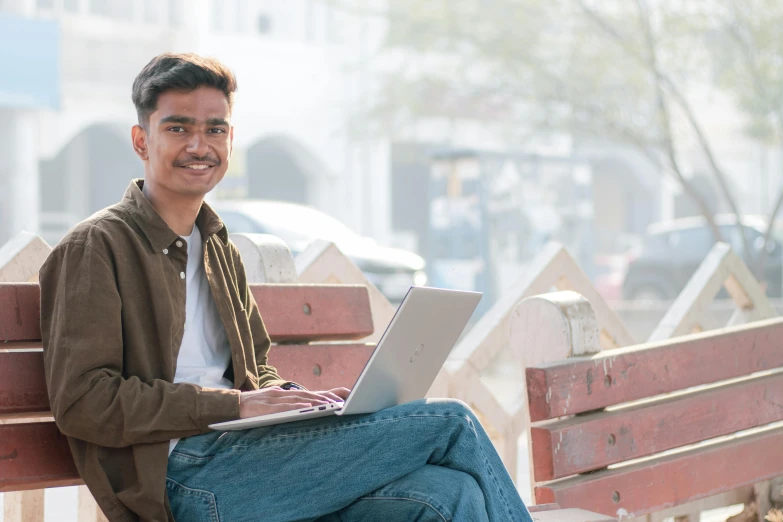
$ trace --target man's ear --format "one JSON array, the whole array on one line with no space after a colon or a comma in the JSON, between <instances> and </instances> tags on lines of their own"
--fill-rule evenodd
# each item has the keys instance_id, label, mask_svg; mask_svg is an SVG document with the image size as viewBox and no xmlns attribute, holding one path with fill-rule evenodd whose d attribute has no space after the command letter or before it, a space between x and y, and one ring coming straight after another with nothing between
<instances>
[{"instance_id":1,"label":"man's ear","mask_svg":"<svg viewBox=\"0 0 783 522\"><path fill-rule=\"evenodd\" d=\"M233 150L233 146L234 128L235 127L231 126L229 132L229 137L230 141L229 142L229 158L231 157Z\"/></svg>"},{"instance_id":2,"label":"man's ear","mask_svg":"<svg viewBox=\"0 0 783 522\"><path fill-rule=\"evenodd\" d=\"M134 125L132 128L132 142L134 150L141 160L145 162L149 158L147 146L147 132L141 125Z\"/></svg>"}]
</instances>

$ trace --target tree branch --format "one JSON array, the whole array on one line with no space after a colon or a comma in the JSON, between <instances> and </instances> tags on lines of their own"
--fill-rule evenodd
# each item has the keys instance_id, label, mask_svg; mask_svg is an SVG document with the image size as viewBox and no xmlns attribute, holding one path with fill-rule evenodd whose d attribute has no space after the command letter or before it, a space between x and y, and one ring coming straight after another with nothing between
<instances>
[{"instance_id":1,"label":"tree branch","mask_svg":"<svg viewBox=\"0 0 783 522\"><path fill-rule=\"evenodd\" d=\"M643 0L636 1L645 34L648 57L641 56L631 49L626 39L601 17L586 5L584 0L580 0L580 4L584 13L615 41L625 52L653 75L659 99L663 99L663 88L671 95L677 104L683 111L689 124L695 135L723 194L736 218L745 251L750 254L747 238L736 203L730 192L725 175L718 165L709 143L687 100L675 83L659 69L655 55L655 43L652 37L652 30L649 20L647 7ZM704 208L699 205L715 236L716 240L720 240L721 236L710 211L704 212ZM664 107L662 115L666 114L666 121L663 130L668 130L669 138L666 142L671 143L670 120L665 103L659 103L659 108ZM670 159L674 160L673 165L677 165L675 154L672 145L669 149Z\"/></svg>"},{"instance_id":2,"label":"tree branch","mask_svg":"<svg viewBox=\"0 0 783 522\"><path fill-rule=\"evenodd\" d=\"M783 136L783 109L773 96L766 89L759 73L759 67L751 46L742 36L737 26L741 17L736 4L732 3L734 16L737 24L726 23L727 32L737 44L744 59L744 65L753 81L756 93L764 100L768 110L772 112L777 123L776 136L779 143ZM776 219L783 203L783 187L781 187L772 210L768 213L763 243L759 254L758 267L759 275L764 275L768 256L767 247L772 236Z\"/></svg>"}]
</instances>

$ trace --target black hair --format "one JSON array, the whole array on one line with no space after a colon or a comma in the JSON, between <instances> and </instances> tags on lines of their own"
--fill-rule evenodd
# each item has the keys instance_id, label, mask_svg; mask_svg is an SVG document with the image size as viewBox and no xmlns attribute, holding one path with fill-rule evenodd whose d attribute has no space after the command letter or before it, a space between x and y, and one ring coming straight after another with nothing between
<instances>
[{"instance_id":1,"label":"black hair","mask_svg":"<svg viewBox=\"0 0 783 522\"><path fill-rule=\"evenodd\" d=\"M137 111L139 124L146 129L149 123L149 117L157 108L157 102L160 95L171 90L176 90L189 92L203 86L215 88L223 92L228 100L230 110L233 106L233 99L237 86L236 78L229 68L216 59L203 57L193 53L176 54L172 53L165 53L155 57L143 68L134 81L132 91L132 99Z\"/></svg>"}]
</instances>

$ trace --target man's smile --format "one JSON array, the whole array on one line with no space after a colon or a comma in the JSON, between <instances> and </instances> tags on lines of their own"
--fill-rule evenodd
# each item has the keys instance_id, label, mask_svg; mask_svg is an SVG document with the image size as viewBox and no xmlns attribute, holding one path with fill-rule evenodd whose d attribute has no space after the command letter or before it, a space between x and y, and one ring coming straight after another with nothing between
<instances>
[{"instance_id":1,"label":"man's smile","mask_svg":"<svg viewBox=\"0 0 783 522\"><path fill-rule=\"evenodd\" d=\"M177 167L188 170L194 173L203 173L211 169L217 165L215 163L201 162L191 162L193 163L182 164L176 165Z\"/></svg>"}]
</instances>

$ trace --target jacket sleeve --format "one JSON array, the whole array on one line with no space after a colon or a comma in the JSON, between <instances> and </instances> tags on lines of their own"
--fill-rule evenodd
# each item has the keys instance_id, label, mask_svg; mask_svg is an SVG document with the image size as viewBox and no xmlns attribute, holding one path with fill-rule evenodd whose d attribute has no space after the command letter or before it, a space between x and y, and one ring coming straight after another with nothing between
<instances>
[{"instance_id":1,"label":"jacket sleeve","mask_svg":"<svg viewBox=\"0 0 783 522\"><path fill-rule=\"evenodd\" d=\"M136 444L162 442L173 438L190 436L209 431L208 424L239 418L239 391L210 389L186 383L174 384L161 379L144 382L135 376L123 377L123 327L121 315L122 305L112 266L102 254L87 243L72 242L58 246L40 270L41 304L41 322L46 380L52 411L58 427L66 435L102 446L122 447Z\"/></svg>"},{"instance_id":2,"label":"jacket sleeve","mask_svg":"<svg viewBox=\"0 0 783 522\"><path fill-rule=\"evenodd\" d=\"M307 389L300 384L285 379L278 374L276 368L268 364L268 355L271 348L271 340L265 326L256 302L248 283L243 262L237 248L232 244L235 260L237 283L242 295L243 304L246 311L253 339L259 387L282 386L286 384L294 384L303 389Z\"/></svg>"}]
</instances>

